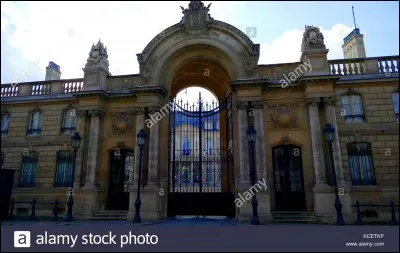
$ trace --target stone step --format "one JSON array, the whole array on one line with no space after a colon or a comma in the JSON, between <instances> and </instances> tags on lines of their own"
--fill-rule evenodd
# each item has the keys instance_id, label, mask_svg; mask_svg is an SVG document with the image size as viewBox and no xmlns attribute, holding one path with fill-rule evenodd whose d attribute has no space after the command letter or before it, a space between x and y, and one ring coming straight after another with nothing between
<instances>
[{"instance_id":1,"label":"stone step","mask_svg":"<svg viewBox=\"0 0 400 253\"><path fill-rule=\"evenodd\" d=\"M126 220L128 211L126 210L103 210L95 213L94 213L90 219L93 220Z\"/></svg>"},{"instance_id":2,"label":"stone step","mask_svg":"<svg viewBox=\"0 0 400 253\"><path fill-rule=\"evenodd\" d=\"M273 212L272 214L274 223L311 223L316 224L317 222L317 218L314 212L305 212L287 211L283 211L281 212Z\"/></svg>"}]
</instances>

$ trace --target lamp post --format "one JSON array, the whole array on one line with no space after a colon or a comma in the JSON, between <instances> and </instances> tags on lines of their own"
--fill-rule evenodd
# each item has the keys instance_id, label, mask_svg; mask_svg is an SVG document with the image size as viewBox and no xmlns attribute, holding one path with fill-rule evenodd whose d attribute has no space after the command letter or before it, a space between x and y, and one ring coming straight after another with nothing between
<instances>
[{"instance_id":1,"label":"lamp post","mask_svg":"<svg viewBox=\"0 0 400 253\"><path fill-rule=\"evenodd\" d=\"M143 148L145 144L146 136L145 130L143 129L139 131L139 133L137 135L137 142L140 149L139 160L138 182L137 195L135 203L135 213L133 221L135 223L139 223L141 222L140 211L141 204L140 193L141 180L142 168L142 162Z\"/></svg>"},{"instance_id":2,"label":"lamp post","mask_svg":"<svg viewBox=\"0 0 400 253\"><path fill-rule=\"evenodd\" d=\"M64 218L65 222L69 222L73 221L72 211L73 203L74 205L73 196L73 189L74 183L75 171L76 153L80 146L81 138L80 134L78 132L74 132L76 133L71 137L71 142L73 151L72 172L71 184L70 186L69 195L67 203L67 211L65 219Z\"/></svg>"},{"instance_id":3,"label":"lamp post","mask_svg":"<svg viewBox=\"0 0 400 253\"><path fill-rule=\"evenodd\" d=\"M249 126L247 130L247 136L250 149L250 161L251 159L250 168L250 177L251 185L254 186L256 181L256 177L254 148L255 150L256 134L257 132L254 126ZM254 225L260 225L260 222L258 217L258 213L257 209L258 205L257 197L255 192L253 192L252 202L252 210L253 212L251 220L251 224Z\"/></svg>"},{"instance_id":4,"label":"lamp post","mask_svg":"<svg viewBox=\"0 0 400 253\"><path fill-rule=\"evenodd\" d=\"M329 149L331 166L333 185L334 185L335 197L335 201L334 205L336 210L337 216L336 225L345 225L345 224L342 213L342 206L338 193L337 181L336 176L336 172L333 157L333 153L332 144L335 138L335 128L330 124L326 124L324 130L324 134L325 140L328 144Z\"/></svg>"}]
</instances>

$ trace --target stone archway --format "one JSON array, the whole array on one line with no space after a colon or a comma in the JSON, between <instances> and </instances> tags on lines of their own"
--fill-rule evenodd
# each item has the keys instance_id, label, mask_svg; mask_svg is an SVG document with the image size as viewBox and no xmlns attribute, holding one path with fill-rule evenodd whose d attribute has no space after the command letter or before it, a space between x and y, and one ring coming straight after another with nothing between
<instances>
[{"instance_id":1,"label":"stone archway","mask_svg":"<svg viewBox=\"0 0 400 253\"><path fill-rule=\"evenodd\" d=\"M255 78L257 74L257 66L259 55L259 45L254 43L240 30L226 23L215 20L209 14L209 6L205 7L201 1L191 1L188 8L183 10L183 18L180 22L164 30L150 41L141 54L137 55L140 68L140 74L143 81L143 85L156 87L163 86L169 98L175 96L179 90L191 86L199 86L211 90L219 99L223 100L226 93L227 97L232 93L231 84L232 80ZM160 166L159 175L163 189L165 189L168 176L167 167L169 156L168 150L169 140L168 130L172 121L165 117L160 124L160 131L156 130L160 140L159 144L162 148L158 154ZM233 126L232 119L230 130L232 135L221 140L224 146L231 148L233 157L233 129L237 126ZM221 114L219 118L233 117L232 102L232 95L230 95L230 113ZM167 97L158 100L156 107L164 107L168 102ZM227 183L230 189L234 189L234 178ZM167 204L164 198L161 208L165 214ZM221 120L221 128L228 129L227 123Z\"/></svg>"}]
</instances>

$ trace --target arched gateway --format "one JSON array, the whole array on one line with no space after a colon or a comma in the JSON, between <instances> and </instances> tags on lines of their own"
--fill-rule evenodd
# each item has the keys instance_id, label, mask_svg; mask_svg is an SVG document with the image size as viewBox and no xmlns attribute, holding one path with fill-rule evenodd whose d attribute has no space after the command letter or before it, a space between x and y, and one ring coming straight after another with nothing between
<instances>
[{"instance_id":1,"label":"arched gateway","mask_svg":"<svg viewBox=\"0 0 400 253\"><path fill-rule=\"evenodd\" d=\"M168 92L169 102L169 114L168 133L164 127L161 135L168 135L168 139L163 137L161 146L166 148L161 152L168 152L167 159L161 160L168 163L168 177L167 216L186 215L219 215L235 217L235 180L232 100L233 96L230 84L231 80L251 77L255 74L259 55L259 45L253 44L249 38L239 30L226 23L214 20L209 13L209 6L205 7L201 1L190 1L188 9L183 9L184 16L180 22L164 30L152 40L138 57L141 73L149 86L162 84ZM219 101L213 105L207 105L202 101L201 96L185 104L174 100L177 92L191 86L197 86L205 88L213 92ZM209 142L215 143L214 147L219 149L210 149Z\"/></svg>"}]
</instances>

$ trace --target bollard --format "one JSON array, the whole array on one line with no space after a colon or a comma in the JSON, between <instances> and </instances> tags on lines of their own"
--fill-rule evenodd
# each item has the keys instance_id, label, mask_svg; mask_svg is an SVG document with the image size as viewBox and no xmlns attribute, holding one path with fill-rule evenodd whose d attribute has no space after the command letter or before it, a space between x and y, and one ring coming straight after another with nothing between
<instances>
[{"instance_id":1,"label":"bollard","mask_svg":"<svg viewBox=\"0 0 400 253\"><path fill-rule=\"evenodd\" d=\"M14 203L15 205L14 201L15 202L14 198L12 198L9 212L8 219L9 220L14 220Z\"/></svg>"},{"instance_id":2,"label":"bollard","mask_svg":"<svg viewBox=\"0 0 400 253\"><path fill-rule=\"evenodd\" d=\"M393 225L398 225L398 224L396 220L394 207L394 203L392 199L390 203L391 211L392 218L391 223Z\"/></svg>"},{"instance_id":3,"label":"bollard","mask_svg":"<svg viewBox=\"0 0 400 253\"><path fill-rule=\"evenodd\" d=\"M36 203L36 198L34 198L32 202L32 207L30 219L31 221L35 221L37 220L36 217L35 213Z\"/></svg>"},{"instance_id":4,"label":"bollard","mask_svg":"<svg viewBox=\"0 0 400 253\"><path fill-rule=\"evenodd\" d=\"M53 211L53 219L54 221L58 221L59 217L58 219L58 200L55 200Z\"/></svg>"},{"instance_id":5,"label":"bollard","mask_svg":"<svg viewBox=\"0 0 400 253\"><path fill-rule=\"evenodd\" d=\"M362 225L362 220L361 216L360 205L359 201L356 201L357 214L357 218L356 225Z\"/></svg>"}]
</instances>

